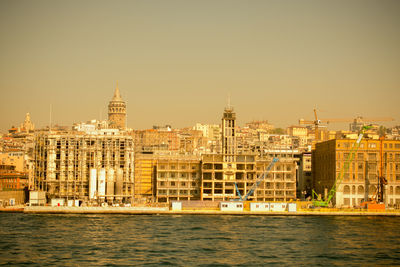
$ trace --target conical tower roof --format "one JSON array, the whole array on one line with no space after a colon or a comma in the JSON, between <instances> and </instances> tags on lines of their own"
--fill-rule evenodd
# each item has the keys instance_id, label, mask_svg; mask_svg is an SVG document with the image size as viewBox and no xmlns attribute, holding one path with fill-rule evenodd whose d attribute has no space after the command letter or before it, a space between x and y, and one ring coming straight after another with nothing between
<instances>
[{"instance_id":1,"label":"conical tower roof","mask_svg":"<svg viewBox=\"0 0 400 267\"><path fill-rule=\"evenodd\" d=\"M116 87L112 101L123 101L121 97L121 96L118 85L118 80L117 83Z\"/></svg>"}]
</instances>

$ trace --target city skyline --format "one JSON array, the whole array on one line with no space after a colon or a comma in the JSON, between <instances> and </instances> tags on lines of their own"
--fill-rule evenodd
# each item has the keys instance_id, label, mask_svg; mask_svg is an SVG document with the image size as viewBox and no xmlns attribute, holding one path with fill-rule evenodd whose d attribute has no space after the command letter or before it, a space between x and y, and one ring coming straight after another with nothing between
<instances>
[{"instance_id":1,"label":"city skyline","mask_svg":"<svg viewBox=\"0 0 400 267\"><path fill-rule=\"evenodd\" d=\"M319 116L323 118L392 117L396 121L378 123L387 126L397 125L400 118L397 102L399 98L400 42L400 3L396 1L364 1L323 3L315 1L254 1L250 2L232 1L211 2L153 1L116 2L96 1L57 3L49 1L24 2L2 1L0 5L0 71L1 109L0 132L5 133L10 127L20 125L28 111L37 128L49 125L51 104L53 124L70 125L75 122L107 118L107 105L112 97L118 80L122 97L127 103L127 126L134 129L146 129L156 125L171 124L174 128L191 127L197 122L219 124L229 93L240 125L252 120L267 120L277 127L297 126L299 118L314 119L313 109L317 108ZM330 129L341 128L347 131L349 123L330 125Z\"/></svg>"}]
</instances>

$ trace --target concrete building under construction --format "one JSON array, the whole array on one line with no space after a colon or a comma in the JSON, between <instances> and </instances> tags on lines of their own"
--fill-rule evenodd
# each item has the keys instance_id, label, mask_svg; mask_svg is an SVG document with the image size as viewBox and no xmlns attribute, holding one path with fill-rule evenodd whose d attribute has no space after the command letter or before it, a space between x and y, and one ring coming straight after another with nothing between
<instances>
[{"instance_id":1,"label":"concrete building under construction","mask_svg":"<svg viewBox=\"0 0 400 267\"><path fill-rule=\"evenodd\" d=\"M89 133L65 133L61 134L53 133L42 133L37 136L35 141L34 156L34 169L33 190L41 191L45 191L48 199L55 198L60 198L80 200L83 202L99 203L104 202L112 203L131 202L133 199L134 187L133 189L134 175L134 147L132 137L120 134L118 130L101 130Z\"/></svg>"},{"instance_id":2,"label":"concrete building under construction","mask_svg":"<svg viewBox=\"0 0 400 267\"><path fill-rule=\"evenodd\" d=\"M223 201L237 199L244 196L250 192L253 186L275 158L279 159L277 163L273 165L271 169L260 183L254 192L248 196L248 200L265 201L288 201L296 198L296 162L292 153L286 153L286 151L270 151L261 156L255 153L240 154L237 150L236 135L237 131L236 122L236 114L229 105L224 111L222 119L222 154L210 154L202 156L202 175L201 200Z\"/></svg>"}]
</instances>

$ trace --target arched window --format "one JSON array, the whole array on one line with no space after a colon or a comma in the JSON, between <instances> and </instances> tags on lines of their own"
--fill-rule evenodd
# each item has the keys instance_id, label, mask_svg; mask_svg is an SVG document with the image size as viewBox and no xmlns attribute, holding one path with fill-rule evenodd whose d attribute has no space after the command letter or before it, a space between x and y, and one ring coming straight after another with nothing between
<instances>
[{"instance_id":1,"label":"arched window","mask_svg":"<svg viewBox=\"0 0 400 267\"><path fill-rule=\"evenodd\" d=\"M350 186L346 185L344 187L343 193L346 194L350 194Z\"/></svg>"},{"instance_id":2,"label":"arched window","mask_svg":"<svg viewBox=\"0 0 400 267\"><path fill-rule=\"evenodd\" d=\"M361 185L359 185L358 188L358 194L361 194L359 195L364 194L364 187Z\"/></svg>"},{"instance_id":3,"label":"arched window","mask_svg":"<svg viewBox=\"0 0 400 267\"><path fill-rule=\"evenodd\" d=\"M393 195L393 186L390 186L390 193L389 194Z\"/></svg>"},{"instance_id":4,"label":"arched window","mask_svg":"<svg viewBox=\"0 0 400 267\"><path fill-rule=\"evenodd\" d=\"M398 195L400 195L400 186L396 186L395 190L395 194Z\"/></svg>"},{"instance_id":5,"label":"arched window","mask_svg":"<svg viewBox=\"0 0 400 267\"><path fill-rule=\"evenodd\" d=\"M354 184L352 187L352 194L356 194L356 187Z\"/></svg>"}]
</instances>

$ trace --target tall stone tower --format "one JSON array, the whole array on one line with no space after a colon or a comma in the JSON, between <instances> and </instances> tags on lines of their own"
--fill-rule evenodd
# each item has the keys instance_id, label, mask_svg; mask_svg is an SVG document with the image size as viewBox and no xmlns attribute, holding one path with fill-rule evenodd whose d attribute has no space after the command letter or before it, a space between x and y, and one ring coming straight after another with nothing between
<instances>
[{"instance_id":1,"label":"tall stone tower","mask_svg":"<svg viewBox=\"0 0 400 267\"><path fill-rule=\"evenodd\" d=\"M126 103L122 100L117 81L117 85L112 99L109 103L108 108L108 119L110 128L121 129L125 129L126 125L125 126L126 118Z\"/></svg>"},{"instance_id":2,"label":"tall stone tower","mask_svg":"<svg viewBox=\"0 0 400 267\"><path fill-rule=\"evenodd\" d=\"M222 119L222 151L224 162L234 162L235 160L235 155L237 154L236 141L236 134L235 130L236 122L236 113L234 112L232 107L228 104L224 111Z\"/></svg>"}]
</instances>

